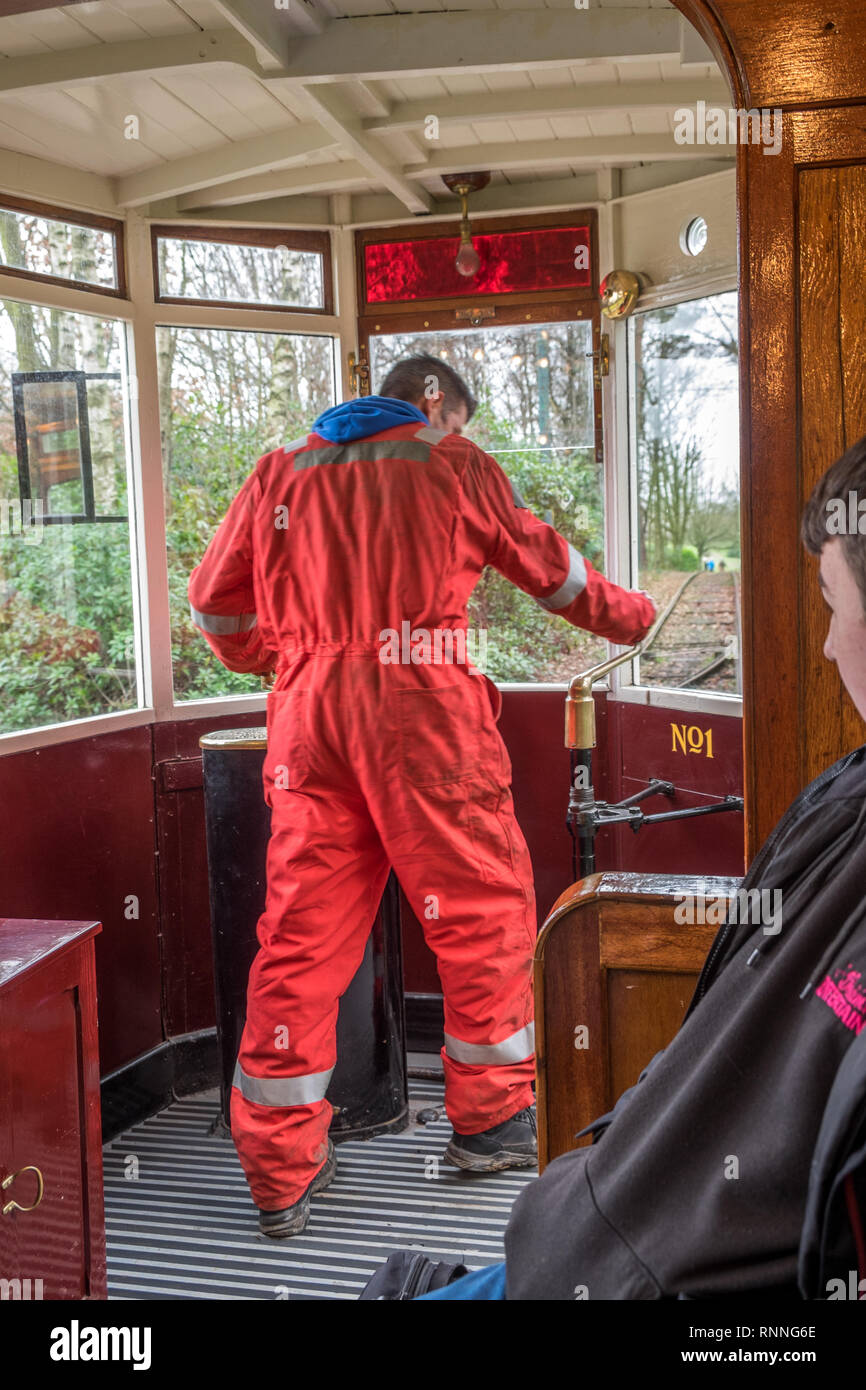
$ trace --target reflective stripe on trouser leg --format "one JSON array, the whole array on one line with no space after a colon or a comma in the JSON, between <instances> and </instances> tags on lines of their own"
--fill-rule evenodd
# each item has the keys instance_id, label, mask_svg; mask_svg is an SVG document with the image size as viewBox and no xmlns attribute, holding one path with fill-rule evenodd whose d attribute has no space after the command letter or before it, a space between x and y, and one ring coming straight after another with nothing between
<instances>
[{"instance_id":1,"label":"reflective stripe on trouser leg","mask_svg":"<svg viewBox=\"0 0 866 1390\"><path fill-rule=\"evenodd\" d=\"M535 1046L534 1023L530 1023L510 1036L495 1044L482 1045L470 1044L445 1033L445 1052L450 1059L469 1065L489 1066L504 1065L511 1065L525 1060L534 1054Z\"/></svg>"},{"instance_id":2,"label":"reflective stripe on trouser leg","mask_svg":"<svg viewBox=\"0 0 866 1390\"><path fill-rule=\"evenodd\" d=\"M334 1068L312 1074L282 1078L278 1077L256 1078L245 1073L238 1062L234 1071L232 1084L239 1089L244 1098L252 1103L283 1108L313 1104L324 1099Z\"/></svg>"}]
</instances>

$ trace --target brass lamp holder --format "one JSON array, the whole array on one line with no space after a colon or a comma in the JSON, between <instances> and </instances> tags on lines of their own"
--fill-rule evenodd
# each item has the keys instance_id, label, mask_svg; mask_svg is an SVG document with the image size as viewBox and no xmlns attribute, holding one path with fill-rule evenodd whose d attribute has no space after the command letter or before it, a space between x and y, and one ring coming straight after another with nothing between
<instances>
[{"instance_id":1,"label":"brass lamp holder","mask_svg":"<svg viewBox=\"0 0 866 1390\"><path fill-rule=\"evenodd\" d=\"M443 175L442 180L448 190L460 198L461 204L460 239L460 252L458 252L458 270L459 268L459 257L464 248L468 248L474 253L471 228L468 213L468 200L470 193L479 191L488 185L491 177L489 172L477 171Z\"/></svg>"}]
</instances>

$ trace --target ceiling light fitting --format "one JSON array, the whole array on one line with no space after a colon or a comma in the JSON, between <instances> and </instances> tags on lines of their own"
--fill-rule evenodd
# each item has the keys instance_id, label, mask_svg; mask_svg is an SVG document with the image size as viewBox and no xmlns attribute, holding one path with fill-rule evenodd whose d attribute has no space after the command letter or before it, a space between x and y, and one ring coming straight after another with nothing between
<instances>
[{"instance_id":1,"label":"ceiling light fitting","mask_svg":"<svg viewBox=\"0 0 866 1390\"><path fill-rule=\"evenodd\" d=\"M468 198L470 193L478 191L486 187L490 180L490 172L475 172L445 175L442 176L443 182L450 191L461 199L460 245L455 263L456 268L460 274L468 278L476 275L480 267L480 259L472 241L471 228L468 215Z\"/></svg>"}]
</instances>

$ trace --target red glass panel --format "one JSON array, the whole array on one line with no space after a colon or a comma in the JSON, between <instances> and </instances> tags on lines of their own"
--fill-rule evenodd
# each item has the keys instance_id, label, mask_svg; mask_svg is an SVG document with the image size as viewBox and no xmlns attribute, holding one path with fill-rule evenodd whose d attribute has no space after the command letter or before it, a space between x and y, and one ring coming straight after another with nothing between
<instances>
[{"instance_id":1,"label":"red glass panel","mask_svg":"<svg viewBox=\"0 0 866 1390\"><path fill-rule=\"evenodd\" d=\"M367 302L371 304L462 296L470 296L588 287L591 281L588 226L572 226L474 235L473 244L482 264L474 277L463 277L455 267L460 237L421 238L400 242L369 243L364 248L364 267Z\"/></svg>"}]
</instances>

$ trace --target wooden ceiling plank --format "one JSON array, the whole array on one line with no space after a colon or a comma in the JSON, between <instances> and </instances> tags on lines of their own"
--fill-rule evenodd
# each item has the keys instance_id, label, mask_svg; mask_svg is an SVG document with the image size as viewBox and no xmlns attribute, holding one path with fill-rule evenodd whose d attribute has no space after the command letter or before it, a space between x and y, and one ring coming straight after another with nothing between
<instances>
[{"instance_id":1,"label":"wooden ceiling plank","mask_svg":"<svg viewBox=\"0 0 866 1390\"><path fill-rule=\"evenodd\" d=\"M83 25L76 22L73 11L55 9L29 15L26 28L52 51L69 49L91 45L94 40Z\"/></svg>"},{"instance_id":2,"label":"wooden ceiling plank","mask_svg":"<svg viewBox=\"0 0 866 1390\"><path fill-rule=\"evenodd\" d=\"M66 11L90 36L90 42L100 42L109 43L146 37L148 32L128 14L121 11L107 0L97 0L97 3L79 5Z\"/></svg>"},{"instance_id":3,"label":"wooden ceiling plank","mask_svg":"<svg viewBox=\"0 0 866 1390\"><path fill-rule=\"evenodd\" d=\"M198 112L228 140L238 141L260 133L267 128L253 118L248 108L242 107L229 97L230 83L225 83L215 86L195 73L183 71L165 75L160 84L178 100Z\"/></svg>"},{"instance_id":4,"label":"wooden ceiling plank","mask_svg":"<svg viewBox=\"0 0 866 1390\"><path fill-rule=\"evenodd\" d=\"M192 16L188 15L185 8L174 4L169 0L109 0L112 8L127 16L143 31L153 37L162 37L172 34L189 33L202 28Z\"/></svg>"}]
</instances>

